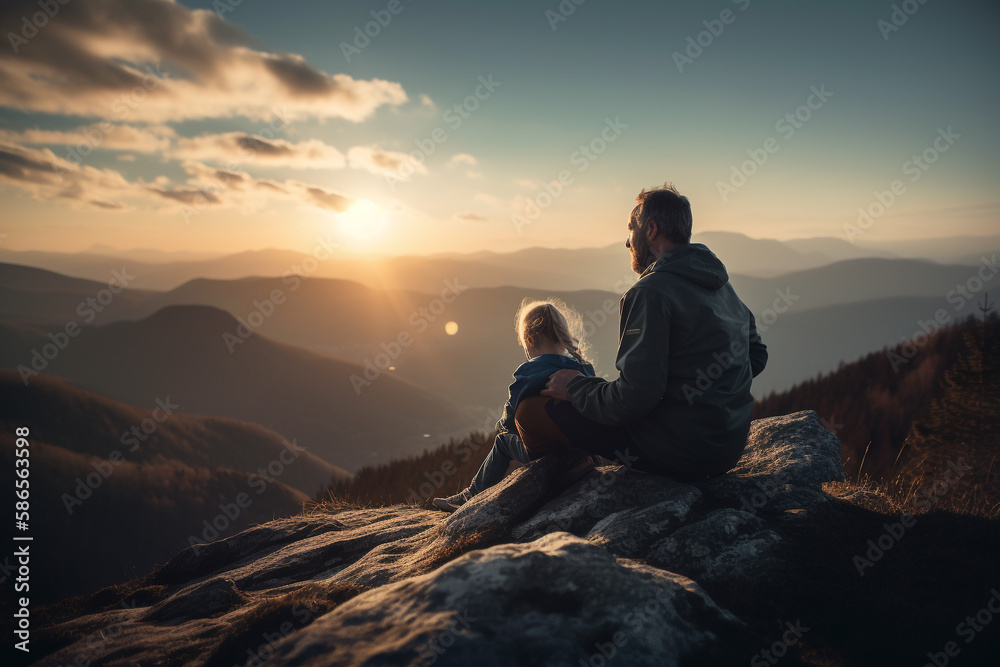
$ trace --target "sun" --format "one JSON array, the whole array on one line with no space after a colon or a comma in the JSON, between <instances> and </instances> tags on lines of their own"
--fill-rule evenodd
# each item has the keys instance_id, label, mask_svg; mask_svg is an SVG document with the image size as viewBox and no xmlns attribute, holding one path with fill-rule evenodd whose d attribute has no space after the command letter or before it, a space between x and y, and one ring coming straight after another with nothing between
<instances>
[{"instance_id":1,"label":"sun","mask_svg":"<svg viewBox=\"0 0 1000 667\"><path fill-rule=\"evenodd\" d=\"M372 243L382 237L386 230L387 223L385 213L373 202L358 198L346 211L336 214L336 221L339 229L343 236L349 240L362 244Z\"/></svg>"},{"instance_id":2,"label":"sun","mask_svg":"<svg viewBox=\"0 0 1000 667\"><path fill-rule=\"evenodd\" d=\"M450 337L458 333L459 327L457 323L453 321L450 321L445 324L445 331Z\"/></svg>"}]
</instances>

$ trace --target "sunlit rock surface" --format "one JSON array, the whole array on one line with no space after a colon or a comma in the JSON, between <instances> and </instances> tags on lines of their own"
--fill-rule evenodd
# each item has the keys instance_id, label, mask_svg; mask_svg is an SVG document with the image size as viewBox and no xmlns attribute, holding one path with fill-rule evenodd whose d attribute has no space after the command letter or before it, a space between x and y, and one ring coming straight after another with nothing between
<instances>
[{"instance_id":1,"label":"sunlit rock surface","mask_svg":"<svg viewBox=\"0 0 1000 667\"><path fill-rule=\"evenodd\" d=\"M556 486L556 462L548 456L519 469L451 515L407 506L359 509L327 509L266 523L217 542L187 549L141 581L79 599L50 612L56 622L37 632L37 644L48 653L38 664L165 664L232 665L267 661L267 665L561 665L598 664L614 655L619 665L733 664L745 662L757 645L744 620L717 604L707 592L777 571L783 564L781 525L823 515L830 503L821 484L843 479L839 441L808 411L753 422L746 452L734 472L696 486L614 465L596 469L565 489Z\"/></svg>"}]
</instances>

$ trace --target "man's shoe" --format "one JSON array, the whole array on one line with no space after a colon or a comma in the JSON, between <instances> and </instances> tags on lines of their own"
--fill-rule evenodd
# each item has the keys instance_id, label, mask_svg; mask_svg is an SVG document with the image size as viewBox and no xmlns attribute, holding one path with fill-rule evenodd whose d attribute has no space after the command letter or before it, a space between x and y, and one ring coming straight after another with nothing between
<instances>
[{"instance_id":1,"label":"man's shoe","mask_svg":"<svg viewBox=\"0 0 1000 667\"><path fill-rule=\"evenodd\" d=\"M433 499L432 504L438 509L450 513L455 511L469 500L471 499L468 488L454 495L446 498L437 498Z\"/></svg>"},{"instance_id":2,"label":"man's shoe","mask_svg":"<svg viewBox=\"0 0 1000 667\"><path fill-rule=\"evenodd\" d=\"M590 454L571 446L566 446L558 455L561 471L556 478L556 483L562 486L567 486L577 481L589 472L602 463L598 457Z\"/></svg>"}]
</instances>

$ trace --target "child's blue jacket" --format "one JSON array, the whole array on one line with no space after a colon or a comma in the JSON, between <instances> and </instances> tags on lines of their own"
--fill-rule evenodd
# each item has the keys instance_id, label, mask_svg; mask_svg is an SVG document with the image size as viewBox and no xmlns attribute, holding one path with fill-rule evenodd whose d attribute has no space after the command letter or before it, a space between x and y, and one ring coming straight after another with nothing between
<instances>
[{"instance_id":1,"label":"child's blue jacket","mask_svg":"<svg viewBox=\"0 0 1000 667\"><path fill-rule=\"evenodd\" d=\"M509 389L509 396L496 427L499 433L517 433L514 417L519 402L525 398L539 395L546 385L550 375L558 370L565 369L577 370L589 377L597 376L591 363L581 363L572 357L560 354L549 353L540 355L520 365L513 373L514 380Z\"/></svg>"}]
</instances>

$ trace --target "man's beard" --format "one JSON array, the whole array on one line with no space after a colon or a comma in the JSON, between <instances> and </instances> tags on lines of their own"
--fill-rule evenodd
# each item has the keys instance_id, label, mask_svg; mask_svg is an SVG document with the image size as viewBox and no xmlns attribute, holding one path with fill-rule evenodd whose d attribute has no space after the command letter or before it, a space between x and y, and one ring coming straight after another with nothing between
<instances>
[{"instance_id":1,"label":"man's beard","mask_svg":"<svg viewBox=\"0 0 1000 667\"><path fill-rule=\"evenodd\" d=\"M640 234L635 234L633 239L630 244L631 264L632 271L638 274L642 274L645 269L651 264L653 260L651 256L648 241Z\"/></svg>"}]
</instances>

